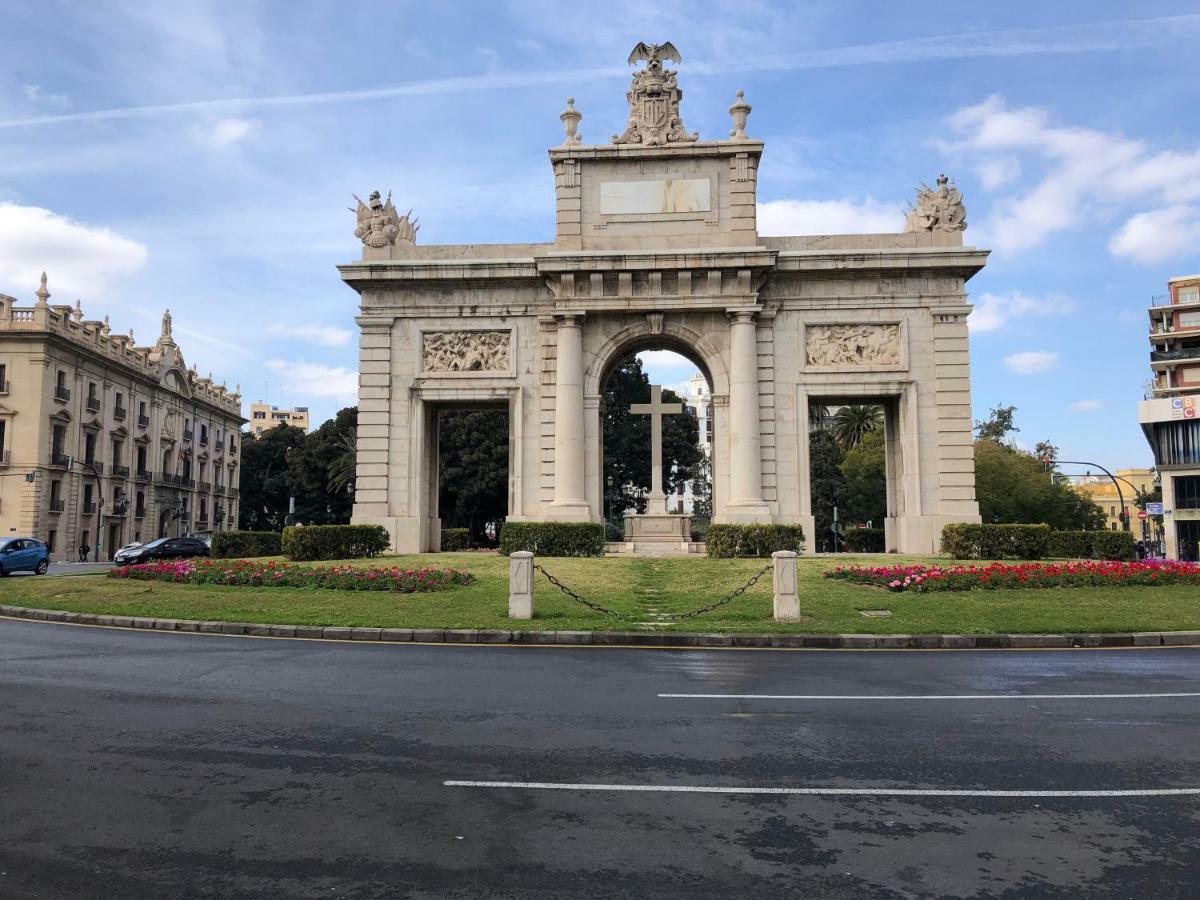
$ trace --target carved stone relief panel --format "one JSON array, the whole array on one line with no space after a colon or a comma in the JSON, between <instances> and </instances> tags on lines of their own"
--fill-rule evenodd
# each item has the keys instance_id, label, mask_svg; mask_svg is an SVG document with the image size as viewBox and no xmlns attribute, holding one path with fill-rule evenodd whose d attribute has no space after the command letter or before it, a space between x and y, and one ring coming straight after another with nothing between
<instances>
[{"instance_id":1,"label":"carved stone relief panel","mask_svg":"<svg viewBox=\"0 0 1200 900\"><path fill-rule=\"evenodd\" d=\"M510 368L510 344L508 331L451 331L447 332L428 332L423 335L423 354L422 369L427 372L507 372Z\"/></svg>"},{"instance_id":2,"label":"carved stone relief panel","mask_svg":"<svg viewBox=\"0 0 1200 900\"><path fill-rule=\"evenodd\" d=\"M808 365L822 367L849 367L898 366L902 362L899 325L894 324L866 325L811 325L806 327L806 360Z\"/></svg>"}]
</instances>

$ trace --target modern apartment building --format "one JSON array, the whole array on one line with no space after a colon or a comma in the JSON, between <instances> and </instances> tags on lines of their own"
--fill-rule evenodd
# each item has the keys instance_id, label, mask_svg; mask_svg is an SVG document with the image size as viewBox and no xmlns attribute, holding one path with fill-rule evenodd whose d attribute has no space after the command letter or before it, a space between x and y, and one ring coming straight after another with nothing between
<instances>
[{"instance_id":1,"label":"modern apartment building","mask_svg":"<svg viewBox=\"0 0 1200 900\"><path fill-rule=\"evenodd\" d=\"M307 407L296 407L292 409L284 409L261 402L251 403L249 429L256 437L262 435L264 431L279 425L287 425L300 428L307 432L309 428L309 411Z\"/></svg>"},{"instance_id":2,"label":"modern apartment building","mask_svg":"<svg viewBox=\"0 0 1200 900\"><path fill-rule=\"evenodd\" d=\"M1151 365L1154 375L1151 390L1139 405L1139 421L1153 450L1162 481L1165 543L1168 556L1189 560L1200 560L1200 274L1169 279L1167 295L1156 299L1149 310L1150 319Z\"/></svg>"},{"instance_id":3,"label":"modern apartment building","mask_svg":"<svg viewBox=\"0 0 1200 900\"><path fill-rule=\"evenodd\" d=\"M239 499L240 395L188 368L173 338L170 312L164 313L161 334L152 346L138 346L132 334L113 334L107 320L86 320L77 300L75 307L52 304L44 273L34 306L18 308L16 299L0 293L0 535L38 537L46 542L55 561L75 558L82 543L106 560L123 544L160 537L237 528Z\"/></svg>"}]
</instances>

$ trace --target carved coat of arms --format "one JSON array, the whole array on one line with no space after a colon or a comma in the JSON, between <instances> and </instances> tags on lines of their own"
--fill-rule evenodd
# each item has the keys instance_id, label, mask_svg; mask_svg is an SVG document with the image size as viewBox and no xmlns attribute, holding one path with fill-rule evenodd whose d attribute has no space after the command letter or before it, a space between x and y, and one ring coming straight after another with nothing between
<instances>
[{"instance_id":1,"label":"carved coat of arms","mask_svg":"<svg viewBox=\"0 0 1200 900\"><path fill-rule=\"evenodd\" d=\"M679 109L682 93L677 84L677 72L663 67L663 60L681 63L680 53L671 43L649 44L639 42L628 57L629 64L646 61L645 68L634 73L631 88L627 95L630 106L630 117L623 135L613 135L613 143L659 145L675 142L690 142L698 139L698 133L687 134L682 123Z\"/></svg>"},{"instance_id":2,"label":"carved coat of arms","mask_svg":"<svg viewBox=\"0 0 1200 900\"><path fill-rule=\"evenodd\" d=\"M909 209L905 228L906 232L939 230L949 232L966 230L966 214L961 193L943 173L936 179L937 187L931 188L923 183L918 191L915 205Z\"/></svg>"},{"instance_id":3,"label":"carved coat of arms","mask_svg":"<svg viewBox=\"0 0 1200 900\"><path fill-rule=\"evenodd\" d=\"M419 226L411 217L411 211L401 218L394 206L389 192L386 202L382 201L378 191L372 191L366 204L355 195L357 223L355 234L367 247L379 248L394 244L398 241L413 243Z\"/></svg>"}]
</instances>

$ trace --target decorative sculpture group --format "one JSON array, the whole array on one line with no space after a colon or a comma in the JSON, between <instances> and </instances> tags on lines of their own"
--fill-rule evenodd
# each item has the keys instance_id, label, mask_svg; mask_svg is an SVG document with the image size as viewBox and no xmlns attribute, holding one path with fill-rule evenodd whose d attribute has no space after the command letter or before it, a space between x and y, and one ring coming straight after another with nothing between
<instances>
[{"instance_id":1,"label":"decorative sculpture group","mask_svg":"<svg viewBox=\"0 0 1200 900\"><path fill-rule=\"evenodd\" d=\"M658 44L639 42L628 57L629 65L644 60L647 66L633 74L631 89L626 95L630 106L630 115L625 131L620 135L613 135L613 144L641 144L653 146L677 142L692 142L698 139L698 133L687 134L682 123L679 107L682 95L677 82L677 72L663 67L664 59L680 64L682 60L678 50L669 42Z\"/></svg>"},{"instance_id":2,"label":"decorative sculpture group","mask_svg":"<svg viewBox=\"0 0 1200 900\"><path fill-rule=\"evenodd\" d=\"M918 190L915 206L910 206L907 216L905 228L906 232L939 230L945 232L964 231L967 225L965 209L963 205L961 193L945 175L941 173L936 180L936 190L923 183Z\"/></svg>"},{"instance_id":3,"label":"decorative sculpture group","mask_svg":"<svg viewBox=\"0 0 1200 900\"><path fill-rule=\"evenodd\" d=\"M382 201L379 191L372 191L366 204L356 194L357 208L350 211L356 212L357 224L355 235L368 247L379 248L400 243L414 244L419 225L416 220L411 219L411 210L401 218L394 206L389 192L386 202Z\"/></svg>"},{"instance_id":4,"label":"decorative sculpture group","mask_svg":"<svg viewBox=\"0 0 1200 900\"><path fill-rule=\"evenodd\" d=\"M806 328L806 361L808 365L822 367L852 367L897 365L901 364L899 326L894 324L876 325L811 325Z\"/></svg>"},{"instance_id":5,"label":"decorative sculpture group","mask_svg":"<svg viewBox=\"0 0 1200 900\"><path fill-rule=\"evenodd\" d=\"M430 332L423 334L422 369L427 372L506 372L509 368L509 331L452 331L448 332Z\"/></svg>"}]
</instances>

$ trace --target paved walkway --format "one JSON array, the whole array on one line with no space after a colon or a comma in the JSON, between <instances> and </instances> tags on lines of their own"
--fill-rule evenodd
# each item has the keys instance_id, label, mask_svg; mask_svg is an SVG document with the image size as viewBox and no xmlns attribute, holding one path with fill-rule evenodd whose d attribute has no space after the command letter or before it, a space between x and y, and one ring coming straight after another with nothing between
<instances>
[{"instance_id":1,"label":"paved walkway","mask_svg":"<svg viewBox=\"0 0 1200 900\"><path fill-rule=\"evenodd\" d=\"M1200 651L1189 649L879 653L717 651L349 644L116 630L0 620L0 894L9 897L657 897L1193 896L1200 877Z\"/></svg>"}]
</instances>

